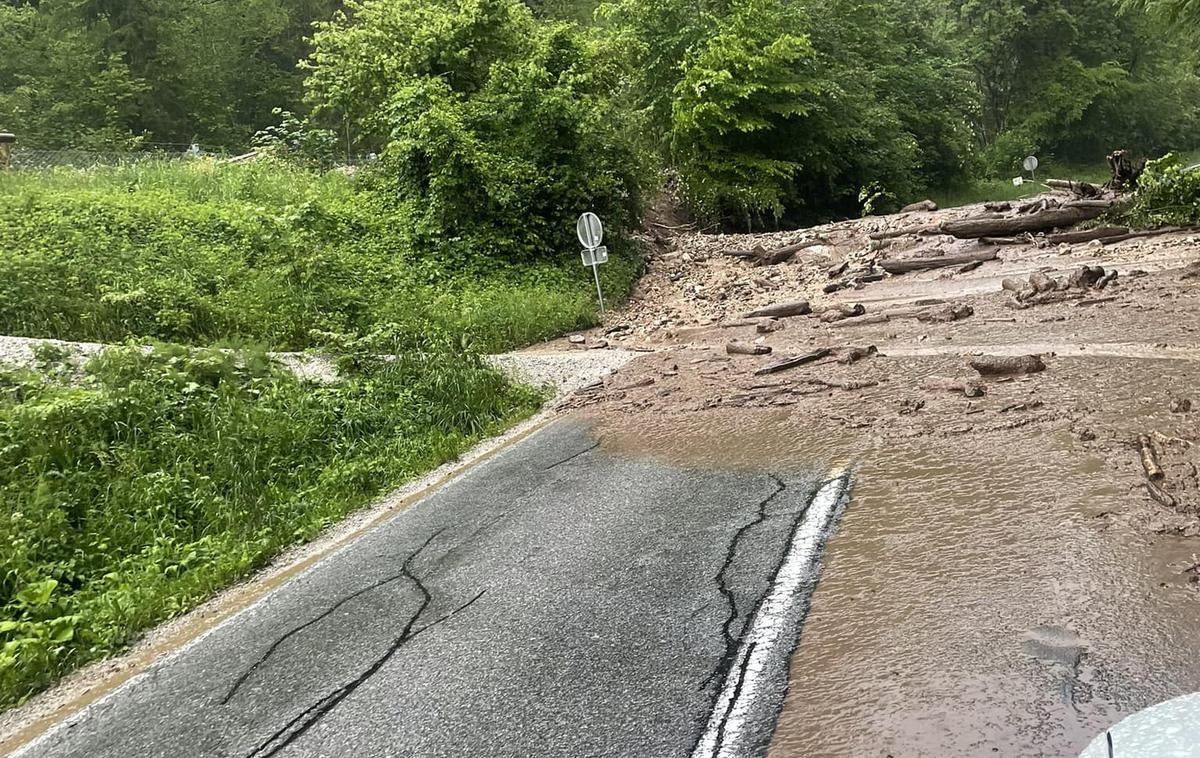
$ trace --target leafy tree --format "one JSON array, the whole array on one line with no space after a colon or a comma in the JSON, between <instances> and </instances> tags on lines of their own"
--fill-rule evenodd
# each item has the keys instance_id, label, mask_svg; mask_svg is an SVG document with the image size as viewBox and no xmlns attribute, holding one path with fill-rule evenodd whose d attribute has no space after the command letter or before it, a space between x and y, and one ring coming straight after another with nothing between
<instances>
[{"instance_id":1,"label":"leafy tree","mask_svg":"<svg viewBox=\"0 0 1200 758\"><path fill-rule=\"evenodd\" d=\"M501 260L561 254L574 248L572 224L580 210L593 209L620 235L636 221L643 168L627 135L637 131L626 110L611 107L610 94L619 84L620 66L604 48L569 24L539 22L518 0L352 0L334 20L320 26L314 38L315 52L308 66L309 97L318 118L349 123L363 146L381 147L385 169L380 182L410 225L417 248L449 260L464 260L481 252Z\"/></svg>"}]
</instances>

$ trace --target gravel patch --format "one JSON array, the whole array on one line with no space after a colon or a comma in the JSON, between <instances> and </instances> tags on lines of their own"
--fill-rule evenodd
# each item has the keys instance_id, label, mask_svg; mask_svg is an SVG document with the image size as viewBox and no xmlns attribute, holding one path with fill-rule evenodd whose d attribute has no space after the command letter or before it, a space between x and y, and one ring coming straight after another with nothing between
<instances>
[{"instance_id":1,"label":"gravel patch","mask_svg":"<svg viewBox=\"0 0 1200 758\"><path fill-rule=\"evenodd\" d=\"M570 352L519 352L486 356L486 360L516 382L549 389L559 398L611 374L642 353L636 351L610 349ZM0 336L0 365L31 368L36 366L35 350L39 345L48 344L61 348L71 353L70 361L77 366L109 346L103 344L4 336ZM337 381L335 358L331 355L290 352L272 353L280 363L301 378L323 384L331 384Z\"/></svg>"}]
</instances>

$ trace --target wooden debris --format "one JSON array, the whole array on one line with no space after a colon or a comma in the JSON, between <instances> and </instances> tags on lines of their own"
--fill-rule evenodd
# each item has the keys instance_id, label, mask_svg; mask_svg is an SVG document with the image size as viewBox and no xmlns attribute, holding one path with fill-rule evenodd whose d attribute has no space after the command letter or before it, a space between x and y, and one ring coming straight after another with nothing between
<instances>
[{"instance_id":1,"label":"wooden debris","mask_svg":"<svg viewBox=\"0 0 1200 758\"><path fill-rule=\"evenodd\" d=\"M1045 180L1045 185L1053 189L1059 189L1068 191L1080 197L1087 198L1097 198L1104 195L1104 189L1100 186L1086 182L1069 180L1051 179Z\"/></svg>"},{"instance_id":2,"label":"wooden debris","mask_svg":"<svg viewBox=\"0 0 1200 758\"><path fill-rule=\"evenodd\" d=\"M1130 229L1126 227L1100 226L1091 229L1047 235L1046 242L1052 245L1082 243L1111 237L1115 237L1130 233Z\"/></svg>"},{"instance_id":3,"label":"wooden debris","mask_svg":"<svg viewBox=\"0 0 1200 758\"><path fill-rule=\"evenodd\" d=\"M866 313L865 308L862 304L837 304L824 310L820 316L820 321L824 323L830 323L853 317L861 316Z\"/></svg>"},{"instance_id":4,"label":"wooden debris","mask_svg":"<svg viewBox=\"0 0 1200 758\"><path fill-rule=\"evenodd\" d=\"M1111 172L1111 177L1104 187L1118 191L1123 191L1135 189L1147 162L1145 158L1134 161L1128 150L1118 149L1105 156Z\"/></svg>"},{"instance_id":5,"label":"wooden debris","mask_svg":"<svg viewBox=\"0 0 1200 758\"><path fill-rule=\"evenodd\" d=\"M830 323L829 326L834 327L847 327L871 324L886 323L891 319L887 313L878 313L848 318Z\"/></svg>"},{"instance_id":6,"label":"wooden debris","mask_svg":"<svg viewBox=\"0 0 1200 758\"><path fill-rule=\"evenodd\" d=\"M886 272L894 275L951 266L960 266L964 264L994 260L998 259L998 254L993 250L955 255L938 256L922 258L912 258L896 260L881 260L878 265Z\"/></svg>"},{"instance_id":7,"label":"wooden debris","mask_svg":"<svg viewBox=\"0 0 1200 758\"><path fill-rule=\"evenodd\" d=\"M825 239L819 237L767 251L760 245L756 245L752 250L746 251L730 250L724 251L724 255L749 259L755 266L763 266L776 265L787 261L794 257L797 253L807 248L826 243Z\"/></svg>"},{"instance_id":8,"label":"wooden debris","mask_svg":"<svg viewBox=\"0 0 1200 758\"><path fill-rule=\"evenodd\" d=\"M787 370L827 357L833 353L832 349L828 348L821 348L812 352L803 355L790 358L765 366L755 371L755 375L763 375L775 373Z\"/></svg>"},{"instance_id":9,"label":"wooden debris","mask_svg":"<svg viewBox=\"0 0 1200 758\"><path fill-rule=\"evenodd\" d=\"M970 272L982 266L984 261L973 261L958 268L955 273L961 274Z\"/></svg>"},{"instance_id":10,"label":"wooden debris","mask_svg":"<svg viewBox=\"0 0 1200 758\"><path fill-rule=\"evenodd\" d=\"M733 340L726 344L726 354L753 355L766 355L771 353L772 349L770 346Z\"/></svg>"},{"instance_id":11,"label":"wooden debris","mask_svg":"<svg viewBox=\"0 0 1200 758\"><path fill-rule=\"evenodd\" d=\"M769 317L778 318L805 315L811 312L809 302L804 300L781 303L763 307L745 314L745 319L754 318Z\"/></svg>"},{"instance_id":12,"label":"wooden debris","mask_svg":"<svg viewBox=\"0 0 1200 758\"><path fill-rule=\"evenodd\" d=\"M918 212L934 212L938 210L937 204L929 198L922 201L910 204L903 207L900 211L901 213Z\"/></svg>"},{"instance_id":13,"label":"wooden debris","mask_svg":"<svg viewBox=\"0 0 1200 758\"><path fill-rule=\"evenodd\" d=\"M940 233L937 225L930 225L926 224L898 228L872 233L868 235L869 239L877 241L892 239L899 237L913 235L927 235Z\"/></svg>"},{"instance_id":14,"label":"wooden debris","mask_svg":"<svg viewBox=\"0 0 1200 758\"><path fill-rule=\"evenodd\" d=\"M586 337L581 334L572 334L568 336L568 341L570 344L581 345L586 343Z\"/></svg>"},{"instance_id":15,"label":"wooden debris","mask_svg":"<svg viewBox=\"0 0 1200 758\"><path fill-rule=\"evenodd\" d=\"M933 376L926 378L921 385L921 389L928 391L947 391L960 393L967 397L979 397L985 394L983 385L977 380L967 380Z\"/></svg>"},{"instance_id":16,"label":"wooden debris","mask_svg":"<svg viewBox=\"0 0 1200 758\"><path fill-rule=\"evenodd\" d=\"M919 321L945 323L961 320L974 314L973 307L960 303L948 303L943 305L926 308L917 312L914 317Z\"/></svg>"},{"instance_id":17,"label":"wooden debris","mask_svg":"<svg viewBox=\"0 0 1200 758\"><path fill-rule=\"evenodd\" d=\"M785 323L780 320L772 318L766 318L758 321L756 325L756 333L765 334L776 332L785 328Z\"/></svg>"},{"instance_id":18,"label":"wooden debris","mask_svg":"<svg viewBox=\"0 0 1200 758\"><path fill-rule=\"evenodd\" d=\"M878 354L877 348L873 345L867 346L858 346L848 347L837 351L836 356L837 362L844 365L850 365L862 359L872 357Z\"/></svg>"},{"instance_id":19,"label":"wooden debris","mask_svg":"<svg viewBox=\"0 0 1200 758\"><path fill-rule=\"evenodd\" d=\"M985 202L983 205L984 210L990 212L1009 212L1012 208L1012 204L1007 201L1002 201L1000 202Z\"/></svg>"},{"instance_id":20,"label":"wooden debris","mask_svg":"<svg viewBox=\"0 0 1200 758\"><path fill-rule=\"evenodd\" d=\"M1113 201L1077 201L1066 207L1048 209L1032 214L994 219L977 217L943 222L939 228L941 232L962 239L975 239L983 237L1009 237L1021 234L1042 232L1057 228L1066 228L1098 216L1113 205Z\"/></svg>"},{"instance_id":21,"label":"wooden debris","mask_svg":"<svg viewBox=\"0 0 1200 758\"><path fill-rule=\"evenodd\" d=\"M1046 367L1040 356L1036 355L1004 356L982 355L968 359L968 365L982 375L988 376L999 375L1026 374L1043 371Z\"/></svg>"},{"instance_id":22,"label":"wooden debris","mask_svg":"<svg viewBox=\"0 0 1200 758\"><path fill-rule=\"evenodd\" d=\"M981 237L978 242L983 245L1002 246L1029 244L1033 241L1030 237Z\"/></svg>"},{"instance_id":23,"label":"wooden debris","mask_svg":"<svg viewBox=\"0 0 1200 758\"><path fill-rule=\"evenodd\" d=\"M1157 453L1154 448L1152 440L1148 435L1138 435L1137 442L1142 465L1145 473L1148 479L1153 482L1157 482L1162 481L1165 477L1165 473L1158 461Z\"/></svg>"}]
</instances>

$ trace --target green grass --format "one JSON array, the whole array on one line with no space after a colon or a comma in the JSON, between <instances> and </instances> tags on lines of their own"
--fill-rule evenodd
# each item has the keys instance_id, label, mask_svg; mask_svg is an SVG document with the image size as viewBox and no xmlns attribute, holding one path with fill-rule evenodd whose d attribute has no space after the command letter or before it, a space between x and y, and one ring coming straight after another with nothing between
<instances>
[{"instance_id":1,"label":"green grass","mask_svg":"<svg viewBox=\"0 0 1200 758\"><path fill-rule=\"evenodd\" d=\"M421 353L381 364L360 359L357 370L336 386L307 386L262 356L161 346L146 354L134 347L112 349L89 363L81 382L62 383L58 356L46 355L46 372L0 373L0 690L0 707L16 704L68 671L124 647L150 625L183 612L264 563L284 547L308 539L349 512L405 480L453 458L474 441L530 414L541 400L532 391L514 387L478 359L429 344Z\"/></svg>"},{"instance_id":2,"label":"green grass","mask_svg":"<svg viewBox=\"0 0 1200 758\"><path fill-rule=\"evenodd\" d=\"M403 330L412 345L434 333L483 350L503 350L597 323L596 308L588 271L578 264L575 250L551 251L536 261L506 261L498 251L472 251L466 260L446 261L412 251L410 225L378 194L359 187L357 179L332 172L320 174L273 162L233 165L201 161L185 163L146 163L116 168L0 173L0 201L6 208L6 223L0 226L0 334L107 342L138 338L206 346L249 341L280 349L303 349L366 334L389 324ZM629 290L637 274L636 258L621 247L603 272L606 290L617 299Z\"/></svg>"},{"instance_id":3,"label":"green grass","mask_svg":"<svg viewBox=\"0 0 1200 758\"><path fill-rule=\"evenodd\" d=\"M930 198L943 208L967 205L988 201L1018 200L1036 196L1048 189L1039 182L1046 179L1057 178L1102 183L1108 180L1110 175L1106 163L1100 162L1086 165L1077 165L1049 163L1040 167L1037 172L1038 182L1029 181L1018 187L1012 184L1011 178L974 181L964 186L944 188L931 194ZM1200 162L1200 149L1182 154L1192 163Z\"/></svg>"},{"instance_id":4,"label":"green grass","mask_svg":"<svg viewBox=\"0 0 1200 758\"><path fill-rule=\"evenodd\" d=\"M0 372L0 707L16 704L78 666L119 650L150 626L183 611L406 479L456 457L467 445L533 412L542 398L508 383L476 356L541 340L598 322L591 277L572 249L521 261L505 260L497 250L461 250L454 261L413 252L413 224L359 177L309 171L273 162L233 165L201 161L44 172L0 172L5 223L0 225L0 334L119 343L76 376L48 349L40 372ZM262 350L317 348L343 353L349 374L336 386L309 386L271 364ZM607 294L619 302L638 274L637 258L617 240L603 275ZM258 345L226 353L204 347ZM161 340L148 355L133 346ZM380 353L399 355L396 361L377 362Z\"/></svg>"}]
</instances>

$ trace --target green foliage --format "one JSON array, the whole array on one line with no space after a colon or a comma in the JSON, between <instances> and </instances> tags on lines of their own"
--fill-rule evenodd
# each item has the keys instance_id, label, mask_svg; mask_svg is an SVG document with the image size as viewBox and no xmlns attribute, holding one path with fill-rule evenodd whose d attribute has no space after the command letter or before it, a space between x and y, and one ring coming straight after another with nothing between
<instances>
[{"instance_id":1,"label":"green foliage","mask_svg":"<svg viewBox=\"0 0 1200 758\"><path fill-rule=\"evenodd\" d=\"M715 19L704 41L685 52L681 79L675 86L672 107L672 150L693 209L703 217L719 217L728 213L744 216L749 227L752 215L766 211L776 217L782 215L793 177L804 165L780 135L791 131L792 122L810 112L809 99L820 85L806 74L816 56L807 38L788 31L800 25L793 6L774 0L737 0L726 15Z\"/></svg>"},{"instance_id":2,"label":"green foliage","mask_svg":"<svg viewBox=\"0 0 1200 758\"><path fill-rule=\"evenodd\" d=\"M1171 154L1161 159L1151 161L1140 179L1133 204L1128 213L1129 220L1138 225L1150 227L1165 225L1200 226L1200 162L1194 163L1177 155Z\"/></svg>"},{"instance_id":3,"label":"green foliage","mask_svg":"<svg viewBox=\"0 0 1200 758\"><path fill-rule=\"evenodd\" d=\"M363 144L381 146L385 171L377 176L379 195L395 198L393 209L410 224L411 241L420 252L458 263L479 255L498 261L531 260L574 251L572 228L577 213L589 209L601 214L617 241L637 222L644 170L628 135L636 125L609 101L618 68L578 29L564 24L539 23L518 0L355 0L335 20L318 28L308 84L318 116L348 119Z\"/></svg>"},{"instance_id":4,"label":"green foliage","mask_svg":"<svg viewBox=\"0 0 1200 758\"><path fill-rule=\"evenodd\" d=\"M295 63L308 52L304 38L314 20L330 17L339 0L240 0L236 2L195 2L191 0L43 0L33 3L0 4L0 128L16 132L25 144L44 148L59 147L113 150L131 146L141 140L244 148L252 133L272 123L271 109L299 103L302 80Z\"/></svg>"},{"instance_id":5,"label":"green foliage","mask_svg":"<svg viewBox=\"0 0 1200 758\"><path fill-rule=\"evenodd\" d=\"M0 173L0 196L10 212L10 223L0 225L0 334L106 342L145 337L200 345L249 340L285 350L322 344L329 334L362 335L387 322L404 326L412 345L429 335L449 335L480 350L504 350L595 323L595 305L588 275L572 252L548 261L518 265L476 256L451 260L415 252L408 236L411 226L353 179L336 172L320 174L273 161L227 166L204 161L185 164L141 164L125 168L29 174L14 172ZM628 291L637 272L633 255L615 255L603 273L607 290L615 296Z\"/></svg>"},{"instance_id":6,"label":"green foliage","mask_svg":"<svg viewBox=\"0 0 1200 758\"><path fill-rule=\"evenodd\" d=\"M975 127L986 170L999 176L1014 172L1023 156L1031 153L1068 160L1093 160L1118 146L1152 154L1171 148L1194 146L1200 124L1200 78L1195 53L1140 16L1122 12L1116 0L958 0L950 17L951 34L975 75L981 106Z\"/></svg>"},{"instance_id":7,"label":"green foliage","mask_svg":"<svg viewBox=\"0 0 1200 758\"><path fill-rule=\"evenodd\" d=\"M257 353L236 354L161 346L147 353L136 347L111 349L88 363L81 386L65 386L31 373L0 374L0 629L0 706L13 705L70 669L123 647L154 622L182 613L294 542L305 540L380 493L457 455L475 440L533 411L540 400L531 391L511 386L478 359L433 343L391 361L358 361L358 371L331 386L307 386Z\"/></svg>"}]
</instances>

